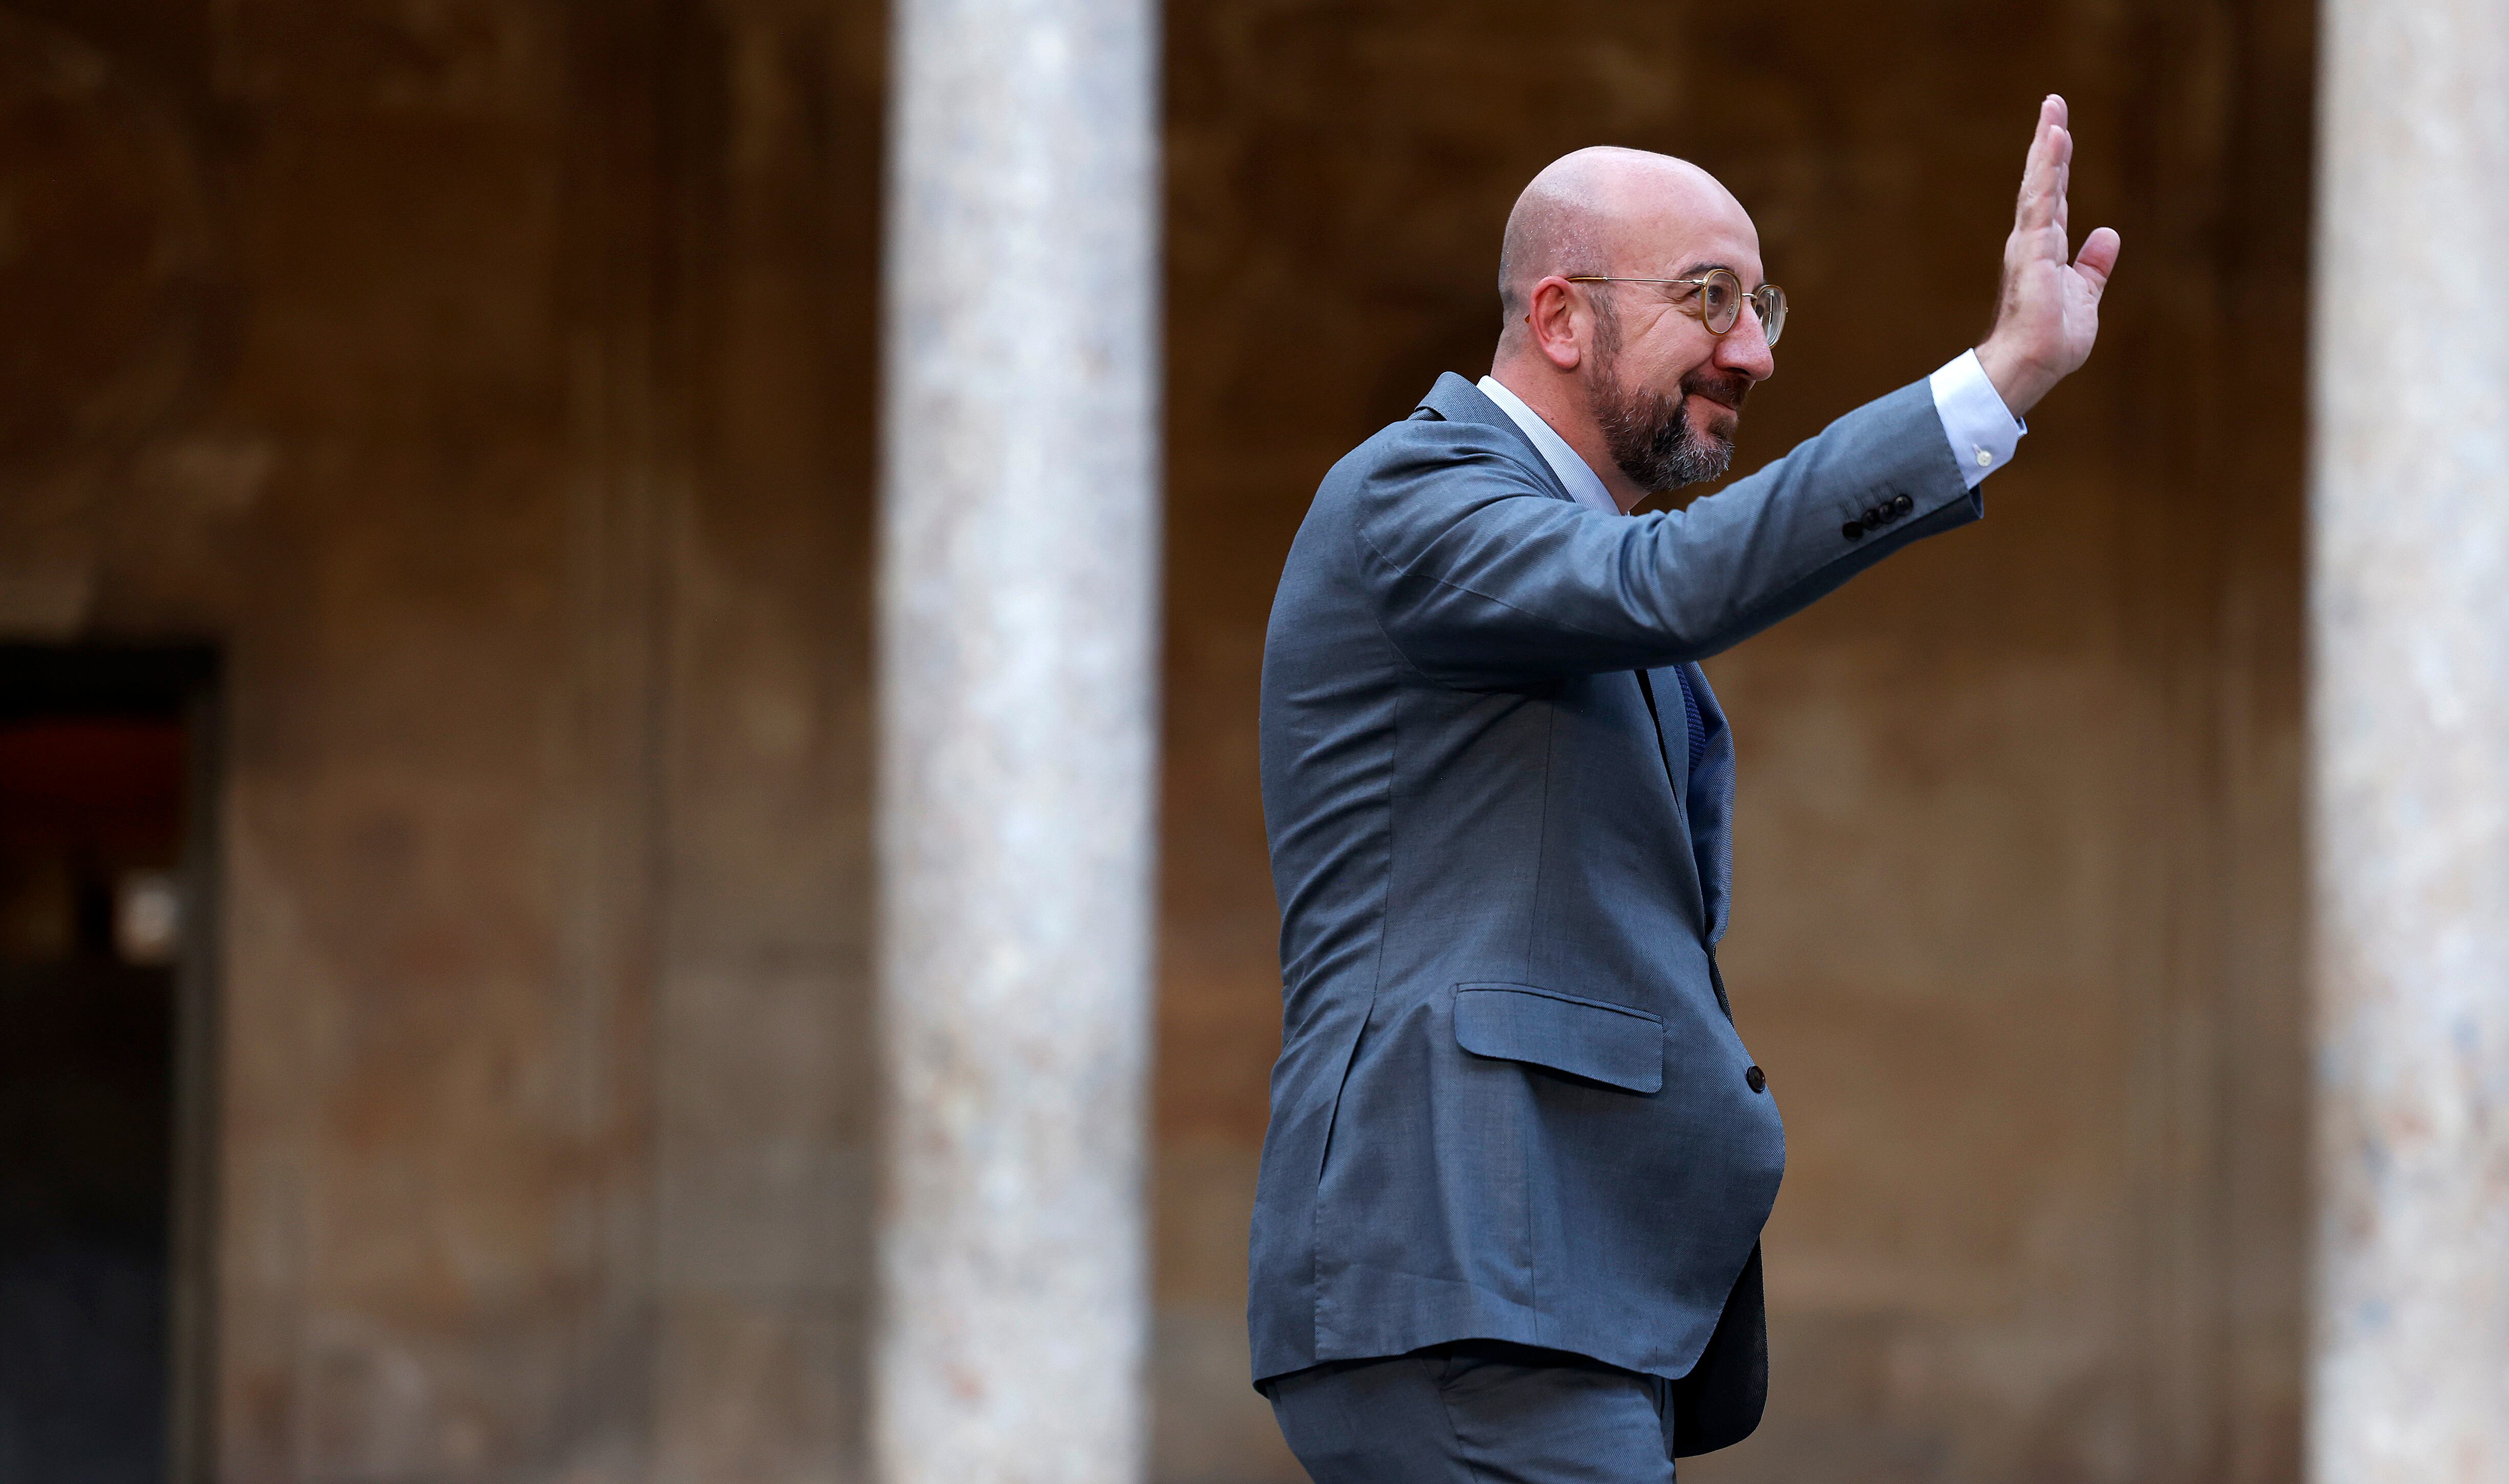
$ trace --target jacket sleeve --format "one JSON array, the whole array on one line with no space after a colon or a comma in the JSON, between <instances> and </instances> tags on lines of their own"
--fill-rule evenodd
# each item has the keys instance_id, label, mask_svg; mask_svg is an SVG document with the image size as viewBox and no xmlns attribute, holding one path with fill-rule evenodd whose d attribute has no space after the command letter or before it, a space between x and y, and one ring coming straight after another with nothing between
<instances>
[{"instance_id":1,"label":"jacket sleeve","mask_svg":"<svg viewBox=\"0 0 2509 1484\"><path fill-rule=\"evenodd\" d=\"M1666 666L1714 654L1815 601L1894 549L1982 515L1979 496L1965 488L1925 382L1919 382L1850 413L1774 464L1683 510L1623 519L1553 497L1530 470L1510 430L1472 422L1415 422L1360 482L1353 527L1358 569L1389 639L1424 675L1458 687L1503 687L1571 674Z\"/></svg>"}]
</instances>

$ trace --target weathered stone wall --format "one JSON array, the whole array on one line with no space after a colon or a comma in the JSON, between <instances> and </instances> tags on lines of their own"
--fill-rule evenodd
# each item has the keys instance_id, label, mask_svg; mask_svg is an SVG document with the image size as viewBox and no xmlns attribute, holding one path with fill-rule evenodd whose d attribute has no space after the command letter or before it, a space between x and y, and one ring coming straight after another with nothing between
<instances>
[{"instance_id":1,"label":"weathered stone wall","mask_svg":"<svg viewBox=\"0 0 2509 1484\"><path fill-rule=\"evenodd\" d=\"M12 171L8 301L50 311L7 364L9 404L43 390L69 410L11 441L0 575L17 631L216 637L230 655L216 1457L227 1479L846 1477L858 1453L867 1193L868 650L880 26L876 12L819 5L128 0L8 11L10 100L40 93L57 124Z\"/></svg>"},{"instance_id":2,"label":"weathered stone wall","mask_svg":"<svg viewBox=\"0 0 2509 1484\"><path fill-rule=\"evenodd\" d=\"M213 637L230 655L216 1450L224 1478L814 1479L859 1470L869 1114L869 605L881 18L849 0L4 0L1 296L25 327L0 370L0 622L13 634ZM1923 374L1980 332L2032 101L2051 86L2074 98L2082 153L2076 220L2120 226L2127 248L2099 359L2042 408L1983 526L1923 548L1710 666L1741 742L1741 845L1730 966L1740 1017L1788 1111L1794 1160L1769 1241L1778 1390L1761 1437L1691 1470L1703 1479L2267 1480L2296 1470L2303 1106L2297 852L2299 471L2309 17L2257 4L1745 8L1204 0L1168 8L1169 614L1157 1237L1156 1472L1176 1482L1294 1478L1242 1370L1243 1235L1277 1015L1274 923L1254 779L1254 673L1277 562L1322 469L1445 370L1486 365L1497 227L1518 183L1556 152L1603 139L1692 154L1744 196L1799 314L1743 435L1745 467L1870 394Z\"/></svg>"}]
</instances>

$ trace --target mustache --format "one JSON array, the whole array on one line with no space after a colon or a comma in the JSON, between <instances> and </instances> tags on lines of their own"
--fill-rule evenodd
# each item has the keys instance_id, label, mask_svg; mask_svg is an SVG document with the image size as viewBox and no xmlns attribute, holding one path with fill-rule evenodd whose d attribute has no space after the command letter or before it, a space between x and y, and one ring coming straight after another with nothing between
<instances>
[{"instance_id":1,"label":"mustache","mask_svg":"<svg viewBox=\"0 0 2509 1484\"><path fill-rule=\"evenodd\" d=\"M1751 379L1739 373L1702 367L1682 377L1679 390L1686 395L1695 394L1706 397L1739 411L1754 384Z\"/></svg>"}]
</instances>

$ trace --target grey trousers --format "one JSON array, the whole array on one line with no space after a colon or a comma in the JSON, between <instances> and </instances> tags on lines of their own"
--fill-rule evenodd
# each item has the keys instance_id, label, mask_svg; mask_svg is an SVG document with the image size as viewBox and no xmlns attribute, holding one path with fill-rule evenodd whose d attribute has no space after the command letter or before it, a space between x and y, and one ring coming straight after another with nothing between
<instances>
[{"instance_id":1,"label":"grey trousers","mask_svg":"<svg viewBox=\"0 0 2509 1484\"><path fill-rule=\"evenodd\" d=\"M1673 1484L1669 1383L1560 1352L1496 1342L1466 1342L1392 1357L1329 1364L1272 1379L1263 1385L1290 1448L1318 1484Z\"/></svg>"}]
</instances>

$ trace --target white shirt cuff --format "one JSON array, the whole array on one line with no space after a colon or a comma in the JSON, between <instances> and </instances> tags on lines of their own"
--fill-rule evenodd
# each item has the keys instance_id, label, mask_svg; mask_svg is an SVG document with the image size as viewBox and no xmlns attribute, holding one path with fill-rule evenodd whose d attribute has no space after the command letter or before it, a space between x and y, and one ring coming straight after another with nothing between
<instances>
[{"instance_id":1,"label":"white shirt cuff","mask_svg":"<svg viewBox=\"0 0 2509 1484\"><path fill-rule=\"evenodd\" d=\"M1966 488L1973 489L1989 474L2001 469L2011 460L2027 425L2014 420L1991 383L1972 349L1942 367L1929 377L1931 395L1946 437Z\"/></svg>"}]
</instances>

